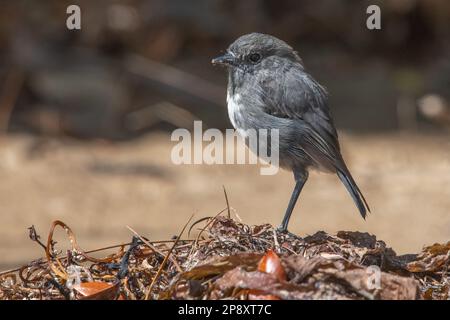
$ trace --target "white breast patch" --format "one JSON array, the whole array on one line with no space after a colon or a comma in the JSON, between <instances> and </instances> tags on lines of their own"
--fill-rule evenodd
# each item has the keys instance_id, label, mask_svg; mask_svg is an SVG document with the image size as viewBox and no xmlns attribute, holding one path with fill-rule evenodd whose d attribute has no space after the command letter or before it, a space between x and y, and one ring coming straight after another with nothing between
<instances>
[{"instance_id":1,"label":"white breast patch","mask_svg":"<svg viewBox=\"0 0 450 320\"><path fill-rule=\"evenodd\" d=\"M237 129L237 123L236 119L241 116L240 115L243 107L240 103L241 98L239 94L229 95L228 93L227 98L227 102L228 114L231 122L234 128Z\"/></svg>"}]
</instances>

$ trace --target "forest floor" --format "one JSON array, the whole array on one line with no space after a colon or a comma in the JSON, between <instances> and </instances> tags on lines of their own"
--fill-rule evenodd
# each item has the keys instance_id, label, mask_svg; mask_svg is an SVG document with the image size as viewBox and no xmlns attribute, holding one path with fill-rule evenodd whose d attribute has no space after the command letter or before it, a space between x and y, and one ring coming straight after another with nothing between
<instances>
[{"instance_id":1,"label":"forest floor","mask_svg":"<svg viewBox=\"0 0 450 320\"><path fill-rule=\"evenodd\" d=\"M418 254L398 255L382 241L367 233L339 231L335 236L321 231L303 238L292 234L278 231L268 224L252 226L243 224L231 218L231 211L228 207L214 216L195 220L189 219L177 237L168 240L150 241L130 228L134 235L131 242L87 252L80 248L73 230L63 222L55 221L46 239L42 238L34 228L30 228L30 237L45 253L45 258L32 261L17 269L0 273L0 299L78 299L82 300L201 299L276 300L289 299L383 299L391 300L449 299L449 283L450 241L445 244L436 244L426 247ZM68 250L61 250L60 241L56 242L54 237L56 228L63 228L70 243ZM106 255L106 249L113 250L112 254ZM190 238L195 229L196 236Z\"/></svg>"},{"instance_id":2,"label":"forest floor","mask_svg":"<svg viewBox=\"0 0 450 320\"><path fill-rule=\"evenodd\" d=\"M233 217L239 216L246 225L258 225L266 223L276 226L281 220L293 186L293 180L290 173L282 171L273 176L261 176L257 165L173 165L170 160L171 149L174 144L166 134L149 134L134 141L115 143L101 141L83 142L68 139L62 140L37 138L29 136L3 136L0 141L0 258L0 270L11 268L42 256L41 248L31 245L27 237L27 228L33 225L44 235L54 220L62 220L76 230L81 248L91 249L129 241L131 234L126 225L152 240L164 239L176 233L193 212L196 218L214 215L226 206L222 186L226 188ZM341 133L342 148L348 165L371 207L372 212L365 221L361 218L350 197L337 178L331 175L312 173L291 219L290 231L303 237L323 230L329 234L336 234L340 229L373 233L401 254L421 251L423 246L435 243L444 243L450 239L450 142L447 136L433 136L393 134L358 136Z\"/></svg>"}]
</instances>

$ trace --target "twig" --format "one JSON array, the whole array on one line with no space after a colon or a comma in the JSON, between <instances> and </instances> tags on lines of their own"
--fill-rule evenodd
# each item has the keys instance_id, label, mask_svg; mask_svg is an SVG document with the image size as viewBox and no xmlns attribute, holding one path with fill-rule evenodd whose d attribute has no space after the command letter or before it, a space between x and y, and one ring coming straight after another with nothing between
<instances>
[{"instance_id":1,"label":"twig","mask_svg":"<svg viewBox=\"0 0 450 320\"><path fill-rule=\"evenodd\" d=\"M276 252L279 253L281 252L280 247L278 240L277 233L276 229L274 228L273 230L274 244Z\"/></svg>"},{"instance_id":2,"label":"twig","mask_svg":"<svg viewBox=\"0 0 450 320\"><path fill-rule=\"evenodd\" d=\"M136 236L145 244L154 251L164 257L165 257L164 253L154 246L148 241L140 235L134 230L131 227L127 226L128 229ZM181 268L175 259L172 258L171 261L175 266L178 270L179 272L183 272Z\"/></svg>"},{"instance_id":3,"label":"twig","mask_svg":"<svg viewBox=\"0 0 450 320\"><path fill-rule=\"evenodd\" d=\"M112 249L123 247L130 245L131 245L131 241L130 243L125 243L117 244L87 251L84 252L87 253L94 253L107 250ZM1 271L0 272L0 276L20 271L24 266L22 266L17 268ZM152 241L151 243L155 244L164 243L171 243L175 242L174 238L169 240L164 240ZM46 261L40 261L35 264L40 266L49 263ZM195 242L195 239L183 239L182 242ZM68 258L66 257L68 256L62 256L59 260L63 261Z\"/></svg>"},{"instance_id":4,"label":"twig","mask_svg":"<svg viewBox=\"0 0 450 320\"><path fill-rule=\"evenodd\" d=\"M37 232L33 224L32 226L28 228L29 232L29 238L33 241L37 243L45 250L47 250L47 247L42 243L44 242L40 241L40 237Z\"/></svg>"},{"instance_id":5,"label":"twig","mask_svg":"<svg viewBox=\"0 0 450 320\"><path fill-rule=\"evenodd\" d=\"M224 209L220 211L213 217L208 217L208 219L210 219L206 225L201 229L194 242L192 245L191 251L190 252L188 256L190 256L197 245L201 235L212 222L222 213L227 209ZM201 221L207 220L205 219L199 219L195 224L199 223Z\"/></svg>"},{"instance_id":6,"label":"twig","mask_svg":"<svg viewBox=\"0 0 450 320\"><path fill-rule=\"evenodd\" d=\"M194 215L195 214L193 214L186 223L179 234L169 252L168 252L160 266L160 267L157 273L153 279L147 292L144 300L148 300L150 296L152 289L156 282L159 278L165 265L167 262L172 252L180 239L186 228L192 219Z\"/></svg>"},{"instance_id":7,"label":"twig","mask_svg":"<svg viewBox=\"0 0 450 320\"><path fill-rule=\"evenodd\" d=\"M228 216L229 219L231 219L230 207L228 198L226 190L224 185L223 184L223 189L224 193L227 206Z\"/></svg>"}]
</instances>

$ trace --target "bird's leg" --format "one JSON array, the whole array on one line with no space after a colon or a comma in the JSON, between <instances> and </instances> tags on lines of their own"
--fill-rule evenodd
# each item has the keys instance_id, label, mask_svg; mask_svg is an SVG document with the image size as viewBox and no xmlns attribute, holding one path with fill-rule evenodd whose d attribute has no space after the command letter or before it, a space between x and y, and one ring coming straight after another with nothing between
<instances>
[{"instance_id":1,"label":"bird's leg","mask_svg":"<svg viewBox=\"0 0 450 320\"><path fill-rule=\"evenodd\" d=\"M278 231L283 232L287 232L287 230L290 218L293 210L303 187L307 180L308 176L307 172L300 174L294 172L294 175L296 182L295 186L293 191L287 208L283 219L281 224L278 228Z\"/></svg>"}]
</instances>

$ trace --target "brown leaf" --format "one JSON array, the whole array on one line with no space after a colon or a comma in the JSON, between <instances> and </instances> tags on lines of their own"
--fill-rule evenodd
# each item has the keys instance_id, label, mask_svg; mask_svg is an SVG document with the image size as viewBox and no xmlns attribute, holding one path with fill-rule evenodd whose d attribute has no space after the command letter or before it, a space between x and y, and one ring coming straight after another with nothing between
<instances>
[{"instance_id":1,"label":"brown leaf","mask_svg":"<svg viewBox=\"0 0 450 320\"><path fill-rule=\"evenodd\" d=\"M85 282L78 285L74 285L73 288L76 291L82 296L79 300L114 300L118 298L118 294L120 287L119 288L120 281L114 284L103 282Z\"/></svg>"},{"instance_id":2,"label":"brown leaf","mask_svg":"<svg viewBox=\"0 0 450 320\"><path fill-rule=\"evenodd\" d=\"M250 270L255 270L257 262L261 259L261 254L249 253L244 253L242 254L234 255L226 257L215 257L204 264L198 266L182 274L181 277L183 279L202 279L214 276L221 275L230 270L238 266L246 267Z\"/></svg>"},{"instance_id":3,"label":"brown leaf","mask_svg":"<svg viewBox=\"0 0 450 320\"><path fill-rule=\"evenodd\" d=\"M277 278L270 274L257 271L253 271L249 272L244 270L243 268L238 267L229 271L221 278L216 281L214 286L215 288L212 293L211 298L223 298L229 296L234 289L240 289L259 290L259 292L266 292L264 294L276 296L282 299L303 299L307 297L310 290L287 282L280 282Z\"/></svg>"},{"instance_id":4,"label":"brown leaf","mask_svg":"<svg viewBox=\"0 0 450 320\"><path fill-rule=\"evenodd\" d=\"M344 231L340 231L337 233L337 237L348 240L355 246L369 249L368 248L372 249L375 248L375 245L377 241L375 236L368 233L356 232Z\"/></svg>"},{"instance_id":5,"label":"brown leaf","mask_svg":"<svg viewBox=\"0 0 450 320\"><path fill-rule=\"evenodd\" d=\"M268 250L267 252L260 261L259 261L257 270L263 272L274 275L279 281L285 281L286 279L286 274L283 267L281 263L281 261L277 254L272 250Z\"/></svg>"},{"instance_id":6,"label":"brown leaf","mask_svg":"<svg viewBox=\"0 0 450 320\"><path fill-rule=\"evenodd\" d=\"M332 239L332 237L323 231L319 231L314 234L315 235L308 236L304 238L304 241L309 244L318 244L325 243L331 239Z\"/></svg>"},{"instance_id":7,"label":"brown leaf","mask_svg":"<svg viewBox=\"0 0 450 320\"><path fill-rule=\"evenodd\" d=\"M324 274L329 274L352 287L355 292L367 298L376 298L384 300L414 300L418 298L419 290L417 281L411 278L394 275L380 271L380 280L379 287L374 286L371 278L374 274L363 268L358 268L350 270L342 270L330 269L323 270Z\"/></svg>"},{"instance_id":8,"label":"brown leaf","mask_svg":"<svg viewBox=\"0 0 450 320\"><path fill-rule=\"evenodd\" d=\"M332 260L320 256L316 256L310 259L308 259L302 256L296 255L292 255L285 260L287 269L289 274L292 274L292 281L299 283L315 272L315 270L321 267L332 266L333 264Z\"/></svg>"},{"instance_id":9,"label":"brown leaf","mask_svg":"<svg viewBox=\"0 0 450 320\"><path fill-rule=\"evenodd\" d=\"M418 285L417 281L411 278L394 275L379 271L379 275L380 279L379 288L373 285L373 280L376 276L373 271L351 262L335 257L329 259L319 256L308 259L301 256L290 256L285 261L288 272L293 275L291 281L298 283L304 282L309 277L313 277L313 279L320 279L324 283L335 283L338 285L343 284L351 289L349 292L353 291L363 297L371 299L377 298L382 299L416 299L418 294ZM315 281L319 286L321 282ZM338 291L335 297L339 297Z\"/></svg>"}]
</instances>

